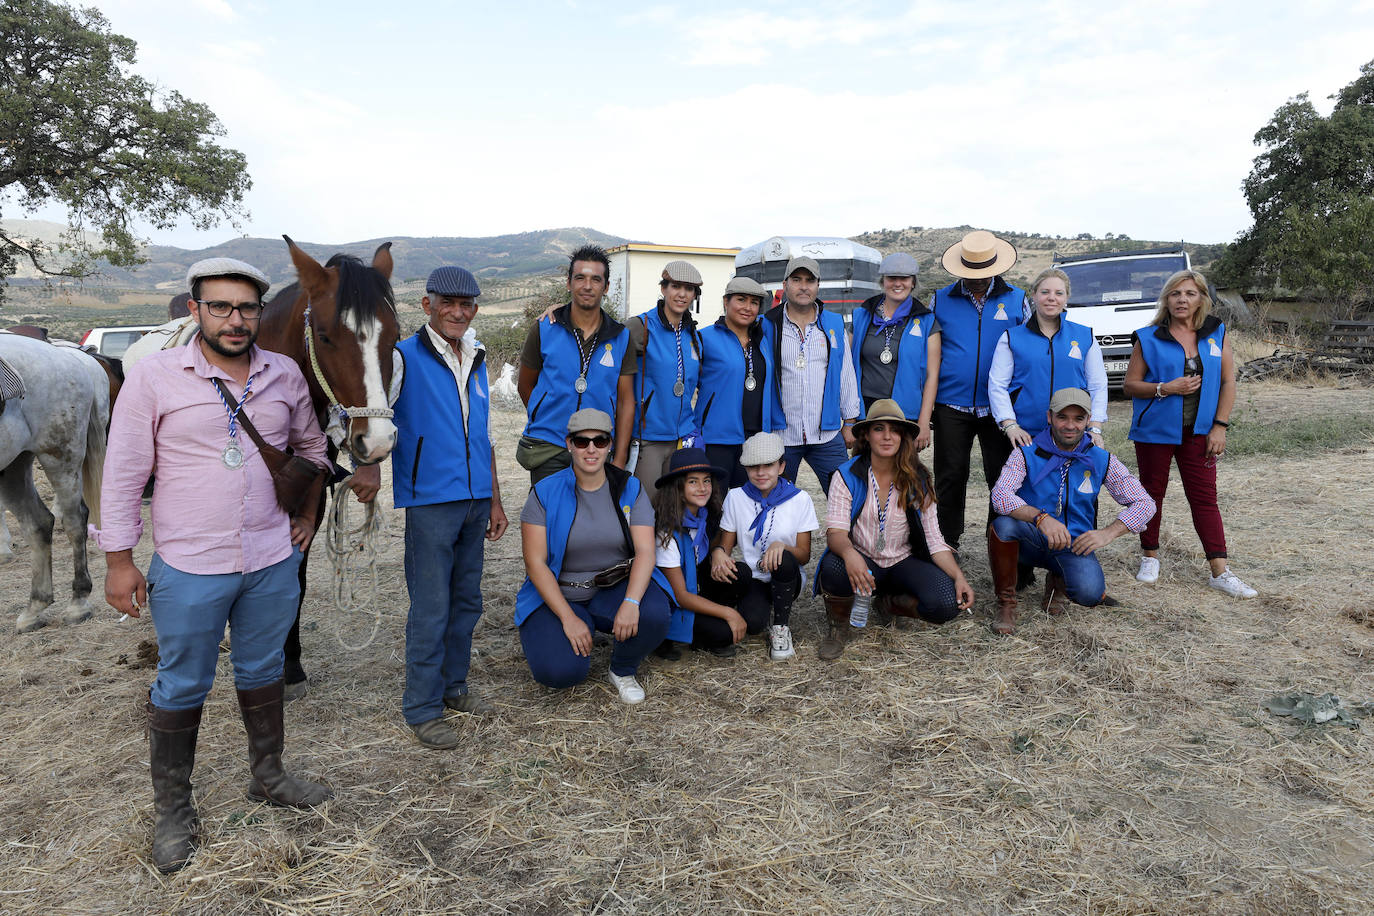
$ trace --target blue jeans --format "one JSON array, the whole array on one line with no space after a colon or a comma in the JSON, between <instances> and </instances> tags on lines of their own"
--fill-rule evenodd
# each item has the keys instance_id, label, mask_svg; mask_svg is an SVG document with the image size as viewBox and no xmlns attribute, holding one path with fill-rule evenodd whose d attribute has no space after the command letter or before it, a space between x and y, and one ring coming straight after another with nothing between
<instances>
[{"instance_id":1,"label":"blue jeans","mask_svg":"<svg viewBox=\"0 0 1374 916\"><path fill-rule=\"evenodd\" d=\"M541 684L554 688L568 688L586 680L590 672L590 657L576 655L569 642L559 617L542 602L519 627L522 648L534 679ZM665 639L669 625L670 609L668 597L659 586L651 582L641 601L637 634L628 640L614 642L609 671L619 676L635 675L643 659ZM615 616L623 600L628 583L628 578L613 587L602 589L588 602L570 602L571 609L592 631L611 632Z\"/></svg>"},{"instance_id":2,"label":"blue jeans","mask_svg":"<svg viewBox=\"0 0 1374 916\"><path fill-rule=\"evenodd\" d=\"M466 694L472 636L483 609L480 583L483 565L484 540L491 510L490 498L482 498L406 508L404 569L410 601L406 627L406 684L403 696L403 715L408 724L415 725L443 716L444 700Z\"/></svg>"},{"instance_id":3,"label":"blue jeans","mask_svg":"<svg viewBox=\"0 0 1374 916\"><path fill-rule=\"evenodd\" d=\"M785 446L784 455L786 465L783 475L788 481L795 484L803 458L816 475L827 497L833 473L850 458L842 433L837 432L831 439L823 443L792 446Z\"/></svg>"},{"instance_id":4,"label":"blue jeans","mask_svg":"<svg viewBox=\"0 0 1374 916\"><path fill-rule=\"evenodd\" d=\"M998 515L993 522L993 528L998 538L1005 542L1015 540L1020 543L1019 563L1044 568L1063 577L1067 597L1075 603L1088 607L1096 606L1105 594L1105 578L1100 562L1094 554L1079 556L1067 549L1051 550L1044 535L1034 524L1007 516Z\"/></svg>"},{"instance_id":5,"label":"blue jeans","mask_svg":"<svg viewBox=\"0 0 1374 916\"><path fill-rule=\"evenodd\" d=\"M148 571L149 606L158 643L159 665L149 698L154 706L166 710L186 710L202 707L211 688L226 623L232 632L231 655L236 688L244 691L271 684L283 678L283 642L295 618L299 587L297 572L303 556L297 547L289 557L269 567L250 573L199 575L176 570L155 553Z\"/></svg>"}]
</instances>

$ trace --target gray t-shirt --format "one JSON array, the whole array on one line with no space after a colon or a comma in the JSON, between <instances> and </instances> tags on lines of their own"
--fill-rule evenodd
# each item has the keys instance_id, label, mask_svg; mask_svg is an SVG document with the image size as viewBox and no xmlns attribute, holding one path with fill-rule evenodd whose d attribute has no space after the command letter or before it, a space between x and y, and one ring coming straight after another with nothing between
<instances>
[{"instance_id":1,"label":"gray t-shirt","mask_svg":"<svg viewBox=\"0 0 1374 916\"><path fill-rule=\"evenodd\" d=\"M598 572L630 558L626 551L622 529L617 518L618 508L611 496L610 484L608 480L599 490L585 491L574 485L577 503L576 513L569 535L559 579L573 581L590 578ZM651 504L642 487L632 507L628 521L630 525L653 527L655 520ZM546 527L546 514L536 492L532 489L521 513L521 522ZM563 595L569 602L586 602L594 596L596 588L577 588L562 586Z\"/></svg>"}]
</instances>

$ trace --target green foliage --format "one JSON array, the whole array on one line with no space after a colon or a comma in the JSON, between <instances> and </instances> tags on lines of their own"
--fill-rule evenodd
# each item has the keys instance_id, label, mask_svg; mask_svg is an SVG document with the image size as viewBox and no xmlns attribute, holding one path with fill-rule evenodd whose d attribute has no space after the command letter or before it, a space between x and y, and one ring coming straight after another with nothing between
<instances>
[{"instance_id":1,"label":"green foliage","mask_svg":"<svg viewBox=\"0 0 1374 916\"><path fill-rule=\"evenodd\" d=\"M1329 118L1319 114L1304 92L1285 102L1255 135L1255 144L1263 147L1242 187L1255 222L1217 263L1216 278L1223 283L1303 291L1323 299L1347 302L1353 307L1374 302L1374 264L1369 255L1374 234L1374 60L1362 66L1359 77L1333 97L1337 100Z\"/></svg>"},{"instance_id":2,"label":"green foliage","mask_svg":"<svg viewBox=\"0 0 1374 916\"><path fill-rule=\"evenodd\" d=\"M132 220L142 218L158 229L170 228L183 216L202 229L243 216L242 197L251 185L242 154L215 144L224 131L212 110L173 91L167 93L128 71L135 61L136 43L110 31L108 21L96 10L40 0L5 0L0 15L0 202L15 201L25 213L52 202L68 211L68 232L54 247L0 233L0 282L14 274L22 258L44 276L83 277L95 271L98 260L125 267L142 261Z\"/></svg>"}]
</instances>

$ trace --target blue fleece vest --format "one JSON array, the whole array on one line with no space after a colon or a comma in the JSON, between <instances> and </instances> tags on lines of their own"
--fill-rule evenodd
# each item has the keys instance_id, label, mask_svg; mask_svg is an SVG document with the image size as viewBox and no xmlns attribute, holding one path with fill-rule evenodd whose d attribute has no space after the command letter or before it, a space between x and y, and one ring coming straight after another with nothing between
<instances>
[{"instance_id":1,"label":"blue fleece vest","mask_svg":"<svg viewBox=\"0 0 1374 916\"><path fill-rule=\"evenodd\" d=\"M1216 416L1222 377L1222 352L1225 340L1226 325L1210 315L1198 333L1198 350L1203 369L1197 415L1192 432L1204 436L1210 431ZM1167 395L1162 398L1146 397L1133 399L1133 418L1129 436L1132 441L1151 443L1181 443L1183 428L1183 395ZM1152 385L1170 381L1183 375L1185 356L1184 350L1165 327L1151 325L1137 331L1135 337L1146 365L1144 380Z\"/></svg>"},{"instance_id":2,"label":"blue fleece vest","mask_svg":"<svg viewBox=\"0 0 1374 916\"><path fill-rule=\"evenodd\" d=\"M722 318L700 332L703 350L699 391L695 407L696 422L706 443L712 445L740 445L745 439L742 412L742 393L747 372L745 355L737 337ZM780 414L775 412L773 399L766 388L762 397L761 422L763 431L775 431L786 426ZM772 350L766 345L762 345L763 364L754 366L755 376L761 384L770 384L775 375Z\"/></svg>"},{"instance_id":3,"label":"blue fleece vest","mask_svg":"<svg viewBox=\"0 0 1374 916\"><path fill-rule=\"evenodd\" d=\"M565 468L538 482L533 489L545 511L547 556L547 565L556 578L561 572L568 538L576 516L575 471L571 468ZM518 626L545 601L527 575L516 596L514 622ZM617 478L623 480L623 488L617 497L617 504L623 516L627 521L640 490L640 483L636 478L623 472L613 477L608 469L608 478L614 495ZM656 566L651 581L658 585L671 600L672 588ZM690 633L685 641L690 641Z\"/></svg>"},{"instance_id":4,"label":"blue fleece vest","mask_svg":"<svg viewBox=\"0 0 1374 916\"><path fill-rule=\"evenodd\" d=\"M907 418L914 421L919 417L927 371L927 347L935 320L934 314L913 300L911 313L901 327L893 331L893 339L896 343L897 369L892 392L888 395L897 402ZM863 392L863 365L861 348L866 337L871 332L873 315L884 297L874 296L852 312L853 326L852 355L859 391ZM860 419L866 415L866 409L862 409Z\"/></svg>"},{"instance_id":5,"label":"blue fleece vest","mask_svg":"<svg viewBox=\"0 0 1374 916\"><path fill-rule=\"evenodd\" d=\"M580 371L580 358L577 341L569 319L571 305L565 305L556 312L554 323L540 325L540 347L542 367L528 403L528 419L524 435L550 443L563 445L567 434L567 424L573 412L585 408L596 408L606 412L614 423L621 364L629 348L629 330L603 313L603 323L594 341L587 377L587 391L579 394L574 387Z\"/></svg>"},{"instance_id":6,"label":"blue fleece vest","mask_svg":"<svg viewBox=\"0 0 1374 916\"><path fill-rule=\"evenodd\" d=\"M1053 392L1066 387L1089 388L1085 366L1087 354L1094 341L1092 329L1061 317L1059 330L1052 339L1045 337L1034 321L1017 326L1006 332L1013 360L1013 370L1008 389L1019 425L1033 436L1047 426L1047 411Z\"/></svg>"},{"instance_id":7,"label":"blue fleece vest","mask_svg":"<svg viewBox=\"0 0 1374 916\"><path fill-rule=\"evenodd\" d=\"M681 340L684 390L680 397L673 394L678 377L678 335L663 321L661 305L638 316L646 325L645 351L639 359L636 383L638 409L635 416L634 437L651 442L664 442L678 439L691 433L696 426L692 403L697 390L701 363L699 338L689 314L682 317Z\"/></svg>"},{"instance_id":8,"label":"blue fleece vest","mask_svg":"<svg viewBox=\"0 0 1374 916\"><path fill-rule=\"evenodd\" d=\"M1064 485L1064 507L1059 507L1059 492L1064 469L1047 474L1038 484L1031 484L1036 474L1053 456L1041 451L1033 444L1021 447L1027 466L1027 478L1016 494L1027 503L1049 514L1065 525L1073 538L1096 528L1098 494L1104 482L1111 454L1105 450L1091 445L1082 457L1069 464Z\"/></svg>"},{"instance_id":9,"label":"blue fleece vest","mask_svg":"<svg viewBox=\"0 0 1374 916\"><path fill-rule=\"evenodd\" d=\"M822 300L815 301L818 317L817 328L823 335L828 352L819 426L822 431L838 431L844 422L841 413L841 379L844 353L846 344L843 316L825 310ZM785 315L785 302L769 310L762 319L764 334L763 347L772 354L772 365L779 368L772 375L772 382L769 386L774 414L783 420L783 429L787 426L780 395L784 368L781 364L781 345Z\"/></svg>"},{"instance_id":10,"label":"blue fleece vest","mask_svg":"<svg viewBox=\"0 0 1374 916\"><path fill-rule=\"evenodd\" d=\"M868 475L870 464L868 457L860 455L849 459L837 469L845 486L851 497L850 531L852 535L853 527L866 502L867 496ZM931 563L931 556L921 521L921 510L913 504L909 504L906 511L908 530L908 541L913 557ZM816 567L818 572L812 594L821 594L819 572L830 550L827 545Z\"/></svg>"},{"instance_id":11,"label":"blue fleece vest","mask_svg":"<svg viewBox=\"0 0 1374 916\"><path fill-rule=\"evenodd\" d=\"M935 402L960 407L988 408L988 379L997 341L1004 332L1021 323L1024 292L1012 286L994 296L991 289L981 314L963 293L957 281L934 294L931 307L941 326L941 369Z\"/></svg>"},{"instance_id":12,"label":"blue fleece vest","mask_svg":"<svg viewBox=\"0 0 1374 916\"><path fill-rule=\"evenodd\" d=\"M468 417L464 422L455 378L423 327L418 333L396 344L406 365L401 390L394 408L397 439L393 454L393 501L397 508L492 497L491 441L489 435L490 399L484 349L478 349L467 381Z\"/></svg>"}]
</instances>

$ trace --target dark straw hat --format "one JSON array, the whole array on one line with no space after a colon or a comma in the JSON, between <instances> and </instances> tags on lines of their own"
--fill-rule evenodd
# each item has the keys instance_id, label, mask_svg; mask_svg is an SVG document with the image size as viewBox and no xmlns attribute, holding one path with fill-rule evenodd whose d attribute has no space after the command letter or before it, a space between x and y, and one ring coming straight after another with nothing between
<instances>
[{"instance_id":1,"label":"dark straw hat","mask_svg":"<svg viewBox=\"0 0 1374 916\"><path fill-rule=\"evenodd\" d=\"M660 489L676 477L695 472L709 472L717 477L726 477L727 471L711 464L704 450L696 447L688 447L673 452L671 456L665 473L655 481L655 488Z\"/></svg>"},{"instance_id":2,"label":"dark straw hat","mask_svg":"<svg viewBox=\"0 0 1374 916\"><path fill-rule=\"evenodd\" d=\"M853 432L856 437L871 424L877 422L897 423L907 427L913 436L919 433L919 424L915 421L907 419L902 410L895 400L889 399L881 399L874 402L864 418L853 425Z\"/></svg>"}]
</instances>

